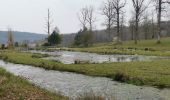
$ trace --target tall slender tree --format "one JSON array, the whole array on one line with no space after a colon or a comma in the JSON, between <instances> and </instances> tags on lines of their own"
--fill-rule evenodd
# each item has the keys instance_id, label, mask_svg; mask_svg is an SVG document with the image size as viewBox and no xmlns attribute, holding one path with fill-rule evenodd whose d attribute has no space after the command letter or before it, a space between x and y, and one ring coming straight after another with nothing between
<instances>
[{"instance_id":1,"label":"tall slender tree","mask_svg":"<svg viewBox=\"0 0 170 100\"><path fill-rule=\"evenodd\" d=\"M115 18L116 14L112 4L112 0L107 0L107 1L102 4L104 4L101 9L103 17L104 15L105 17L105 22L103 23L106 27L106 31L108 32L108 37L111 38L111 30L114 24L115 20Z\"/></svg>"},{"instance_id":2,"label":"tall slender tree","mask_svg":"<svg viewBox=\"0 0 170 100\"><path fill-rule=\"evenodd\" d=\"M83 27L83 29L88 26L86 26L87 24L88 11L86 7L84 8L82 8L78 14L78 18L80 22L82 27Z\"/></svg>"},{"instance_id":3,"label":"tall slender tree","mask_svg":"<svg viewBox=\"0 0 170 100\"><path fill-rule=\"evenodd\" d=\"M152 12L151 25L152 29L151 27L152 37L153 40L155 37L155 36L156 30L155 32L156 27L154 26L156 26L154 20L154 13Z\"/></svg>"},{"instance_id":4,"label":"tall slender tree","mask_svg":"<svg viewBox=\"0 0 170 100\"><path fill-rule=\"evenodd\" d=\"M95 15L94 14L95 10L93 6L90 6L86 8L87 10L87 21L89 25L89 30L92 31L94 26L94 22L96 21Z\"/></svg>"},{"instance_id":5,"label":"tall slender tree","mask_svg":"<svg viewBox=\"0 0 170 100\"><path fill-rule=\"evenodd\" d=\"M157 43L161 43L161 39L160 41L161 37L161 24L162 18L161 20L162 16L162 10L163 12L166 8L165 7L166 4L170 4L170 1L168 0L154 0L156 5L154 6L156 6L157 16Z\"/></svg>"},{"instance_id":6,"label":"tall slender tree","mask_svg":"<svg viewBox=\"0 0 170 100\"><path fill-rule=\"evenodd\" d=\"M149 18L149 16L147 12L144 14L143 20L144 18L143 23L142 27L143 25L144 36L145 40L149 39L148 38L149 33L150 29L149 27L152 26L150 24L151 22Z\"/></svg>"},{"instance_id":7,"label":"tall slender tree","mask_svg":"<svg viewBox=\"0 0 170 100\"><path fill-rule=\"evenodd\" d=\"M79 13L79 16L78 17L80 22L83 27L82 31L79 31L75 39L77 42L77 38L79 42L79 39L81 39L82 41L81 45L82 43L84 46L88 46L88 45L93 43L93 33L92 35L93 31L93 28L95 20L94 11L95 11L93 7L94 6L88 6L83 8L82 8Z\"/></svg>"},{"instance_id":8,"label":"tall slender tree","mask_svg":"<svg viewBox=\"0 0 170 100\"><path fill-rule=\"evenodd\" d=\"M125 19L124 14L122 14L120 20L120 36L121 40L125 39L124 34L125 23Z\"/></svg>"},{"instance_id":9,"label":"tall slender tree","mask_svg":"<svg viewBox=\"0 0 170 100\"><path fill-rule=\"evenodd\" d=\"M46 17L45 30L47 32L48 36L49 37L51 33L52 24L52 20L51 16L52 16L49 8L48 10L47 17Z\"/></svg>"},{"instance_id":10,"label":"tall slender tree","mask_svg":"<svg viewBox=\"0 0 170 100\"><path fill-rule=\"evenodd\" d=\"M78 16L80 22L83 27L84 28L82 29L87 28L92 31L93 30L94 22L96 21L95 18L94 12L95 10L93 6L87 6L83 8L82 8L79 13Z\"/></svg>"},{"instance_id":11,"label":"tall slender tree","mask_svg":"<svg viewBox=\"0 0 170 100\"><path fill-rule=\"evenodd\" d=\"M148 7L144 4L147 3L145 1L147 0L132 0L133 5L134 9L135 19L135 35L134 33L135 40L135 44L137 44L139 37L139 23L141 19L143 13L146 9Z\"/></svg>"},{"instance_id":12,"label":"tall slender tree","mask_svg":"<svg viewBox=\"0 0 170 100\"><path fill-rule=\"evenodd\" d=\"M135 23L133 22L135 22L133 18L132 17L129 21L129 29L131 33L131 40L134 40L134 33Z\"/></svg>"},{"instance_id":13,"label":"tall slender tree","mask_svg":"<svg viewBox=\"0 0 170 100\"><path fill-rule=\"evenodd\" d=\"M120 14L123 13L122 10L125 6L126 2L126 0L113 0L112 3L114 10L115 8L116 16L117 30L117 34L118 42L121 42L121 38L120 29Z\"/></svg>"}]
</instances>

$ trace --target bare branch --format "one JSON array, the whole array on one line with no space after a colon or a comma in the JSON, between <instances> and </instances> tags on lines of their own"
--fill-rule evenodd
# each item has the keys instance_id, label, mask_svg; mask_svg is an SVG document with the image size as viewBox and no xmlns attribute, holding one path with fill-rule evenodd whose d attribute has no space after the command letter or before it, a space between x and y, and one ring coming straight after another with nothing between
<instances>
[{"instance_id":1,"label":"bare branch","mask_svg":"<svg viewBox=\"0 0 170 100\"><path fill-rule=\"evenodd\" d=\"M87 18L88 12L86 8L82 8L79 13L78 16L78 18L84 29L85 26L86 27L87 22Z\"/></svg>"},{"instance_id":2,"label":"bare branch","mask_svg":"<svg viewBox=\"0 0 170 100\"><path fill-rule=\"evenodd\" d=\"M139 23L141 19L141 17L143 13L148 7L150 3L150 1L146 7L145 2L147 0L132 0L133 5L135 14L135 36L134 34L135 38L135 44L137 44L138 38L138 34L139 32L138 31Z\"/></svg>"},{"instance_id":3,"label":"bare branch","mask_svg":"<svg viewBox=\"0 0 170 100\"><path fill-rule=\"evenodd\" d=\"M111 29L114 24L116 16L116 14L114 8L112 4L112 0L107 0L107 2L102 3L104 4L102 8L101 7L102 15L105 16L105 20L104 25L105 25L107 30L109 34L109 39L111 34Z\"/></svg>"},{"instance_id":4,"label":"bare branch","mask_svg":"<svg viewBox=\"0 0 170 100\"><path fill-rule=\"evenodd\" d=\"M116 13L116 17L117 29L117 34L118 42L121 42L121 37L122 37L120 33L120 13L121 15L122 8L124 8L126 4L126 0L112 0L112 4L114 9Z\"/></svg>"}]
</instances>

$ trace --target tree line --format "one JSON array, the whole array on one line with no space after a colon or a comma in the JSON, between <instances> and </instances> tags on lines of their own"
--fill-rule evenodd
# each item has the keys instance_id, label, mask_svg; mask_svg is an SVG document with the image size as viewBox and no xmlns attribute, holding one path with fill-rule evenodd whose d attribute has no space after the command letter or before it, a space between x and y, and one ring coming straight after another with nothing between
<instances>
[{"instance_id":1,"label":"tree line","mask_svg":"<svg viewBox=\"0 0 170 100\"><path fill-rule=\"evenodd\" d=\"M107 33L109 38L107 38L111 40L114 38L110 35L113 34L113 29L116 29L116 39L117 43L122 43L122 38L123 30L125 26L128 26L131 31L130 33L132 37L131 39L134 40L134 43L137 44L140 38L139 37L139 31L142 27L144 31L144 35L145 39L148 39L149 29L150 28L152 28L152 37L156 37L157 41L157 43L161 43L161 29L162 31L161 25L163 20L162 20L165 14L164 15L165 11L167 14L168 6L170 6L170 1L168 0L128 0L128 3L127 0L108 0L104 2L103 2L101 7L100 10L102 17L103 15L105 19L103 23L103 24L106 28L106 33ZM82 8L78 14L78 18L81 24L81 29L76 36L74 44L78 46L82 45L83 46L87 46L93 42L91 42L93 39L93 35L89 35L94 32L95 20L96 22L95 10L93 6L87 6ZM124 19L128 16L125 16L126 11L125 7L130 1L132 4L132 15L129 21L128 20L129 24L127 25ZM89 39L87 40L85 42L85 39Z\"/></svg>"}]
</instances>

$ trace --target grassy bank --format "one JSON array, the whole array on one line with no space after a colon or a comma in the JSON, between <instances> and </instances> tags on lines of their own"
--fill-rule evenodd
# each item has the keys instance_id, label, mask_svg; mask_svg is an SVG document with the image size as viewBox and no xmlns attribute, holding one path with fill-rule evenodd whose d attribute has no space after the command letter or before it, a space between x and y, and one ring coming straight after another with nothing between
<instances>
[{"instance_id":1,"label":"grassy bank","mask_svg":"<svg viewBox=\"0 0 170 100\"><path fill-rule=\"evenodd\" d=\"M138 41L140 42L136 45L135 43L134 45L134 41L123 42L123 44L120 44L118 45L114 43L107 43L99 44L95 44L91 47L85 48L61 48L61 50L74 51L89 52L93 53L108 54L117 54L134 55L136 54L141 55L158 56L170 56L170 51L169 53L170 47L170 38L163 38L161 44L156 44L155 40L148 40Z\"/></svg>"},{"instance_id":2,"label":"grassy bank","mask_svg":"<svg viewBox=\"0 0 170 100\"><path fill-rule=\"evenodd\" d=\"M66 98L62 96L52 93L49 92L43 89L40 89L40 88L33 85L19 77L17 77L7 72L3 69L0 68L0 100L66 100Z\"/></svg>"},{"instance_id":3,"label":"grassy bank","mask_svg":"<svg viewBox=\"0 0 170 100\"><path fill-rule=\"evenodd\" d=\"M47 69L51 70L55 70L71 72L79 73L87 75L94 76L108 77L113 79L114 80L129 83L139 85L147 85L161 87L166 87L170 88L170 61L166 60L162 61L142 62L114 63L94 64L78 64L74 65L74 64L69 65L65 65L57 62L45 60L39 58L35 58L31 56L33 55L29 53L9 52L4 52L4 51L0 53L0 58L6 61L18 64L23 64L30 65Z\"/></svg>"}]
</instances>

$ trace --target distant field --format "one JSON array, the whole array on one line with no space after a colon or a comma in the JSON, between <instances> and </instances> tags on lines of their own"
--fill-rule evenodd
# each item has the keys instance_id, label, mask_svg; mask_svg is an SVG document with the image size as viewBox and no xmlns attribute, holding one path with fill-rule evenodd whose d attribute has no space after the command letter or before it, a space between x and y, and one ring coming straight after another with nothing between
<instances>
[{"instance_id":1,"label":"distant field","mask_svg":"<svg viewBox=\"0 0 170 100\"><path fill-rule=\"evenodd\" d=\"M0 100L66 100L66 98L62 96L52 93L49 92L43 89L40 89L40 88L33 85L19 77L17 77L7 72L3 69L0 68Z\"/></svg>"},{"instance_id":2,"label":"distant field","mask_svg":"<svg viewBox=\"0 0 170 100\"><path fill-rule=\"evenodd\" d=\"M35 54L27 53L23 53L12 51L1 51L0 55L0 59L2 59L6 61L18 64L32 65L33 66L44 68L50 70L57 70L62 71L73 72L82 74L86 75L95 76L106 77L111 78L114 80L128 83L138 85L147 85L161 87L161 88L166 87L170 88L170 61L168 60L155 61L147 62L139 62L113 63L93 64L75 64L67 65L52 61L40 59L41 56L35 57Z\"/></svg>"},{"instance_id":3,"label":"distant field","mask_svg":"<svg viewBox=\"0 0 170 100\"><path fill-rule=\"evenodd\" d=\"M98 53L105 54L123 54L132 55L130 54L135 55L135 54L142 55L146 55L163 56L170 56L170 38L163 38L161 42L161 44L156 44L156 40L142 40L137 43L139 44L134 44L134 41L123 42L123 44L119 44L119 45L115 43L110 43L94 44L93 46L85 48L61 48L61 50L75 51L88 52Z\"/></svg>"}]
</instances>

